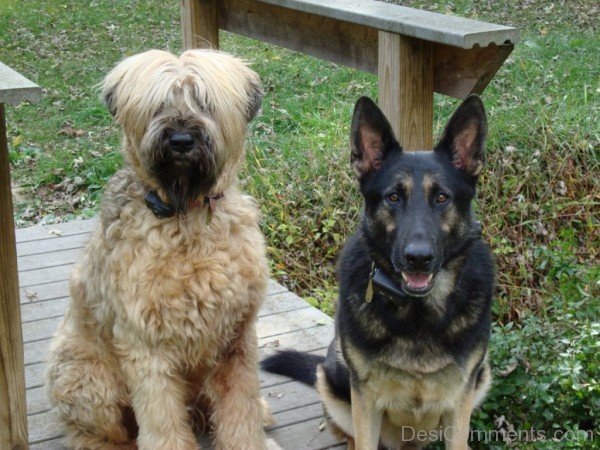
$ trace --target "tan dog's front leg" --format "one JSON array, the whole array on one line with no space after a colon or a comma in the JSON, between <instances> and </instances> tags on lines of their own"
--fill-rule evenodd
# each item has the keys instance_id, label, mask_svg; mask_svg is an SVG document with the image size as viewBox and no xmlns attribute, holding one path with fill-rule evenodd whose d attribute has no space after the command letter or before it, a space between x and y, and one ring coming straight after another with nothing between
<instances>
[{"instance_id":1,"label":"tan dog's front leg","mask_svg":"<svg viewBox=\"0 0 600 450\"><path fill-rule=\"evenodd\" d=\"M139 450L197 450L199 446L191 428L185 402L185 388L184 381L176 374L171 362L165 358L161 358L159 351L153 352L142 352L138 350L135 354L132 350L123 362L123 369L132 399L132 403L139 429L137 441Z\"/></svg>"},{"instance_id":2,"label":"tan dog's front leg","mask_svg":"<svg viewBox=\"0 0 600 450\"><path fill-rule=\"evenodd\" d=\"M260 395L260 387L258 373L258 354L256 333L254 323L246 323L244 329L238 338L232 342L227 352L221 359L214 371L210 374L206 385L207 393L211 399L212 409L211 419L213 423L216 448L220 450L266 450L266 437L263 427L265 420L265 408Z\"/></svg>"},{"instance_id":3,"label":"tan dog's front leg","mask_svg":"<svg viewBox=\"0 0 600 450\"><path fill-rule=\"evenodd\" d=\"M461 400L458 404L455 410L448 413L443 417L445 445L445 450L467 450L471 449L468 445L470 426L470 420L473 407L473 390L469 389L463 396Z\"/></svg>"},{"instance_id":4,"label":"tan dog's front leg","mask_svg":"<svg viewBox=\"0 0 600 450\"><path fill-rule=\"evenodd\" d=\"M366 393L362 393L352 385L351 392L351 404L355 446L356 450L377 450L379 442L383 412L376 409L374 399Z\"/></svg>"}]
</instances>

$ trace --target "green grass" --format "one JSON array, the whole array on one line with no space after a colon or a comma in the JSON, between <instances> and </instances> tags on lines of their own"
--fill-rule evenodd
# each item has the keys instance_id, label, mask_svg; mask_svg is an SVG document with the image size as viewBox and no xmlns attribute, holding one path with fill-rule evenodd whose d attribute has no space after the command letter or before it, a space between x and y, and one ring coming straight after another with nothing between
<instances>
[{"instance_id":1,"label":"green grass","mask_svg":"<svg viewBox=\"0 0 600 450\"><path fill-rule=\"evenodd\" d=\"M490 353L496 380L492 394L472 423L481 428L509 427L554 430L594 429L599 440L600 385L598 340L600 315L599 221L600 201L600 73L597 5L585 0L499 2L458 0L454 1L405 1L413 6L522 27L522 39L483 95L489 117L488 160L478 199L478 215L498 260L498 293L494 307L495 326ZM119 131L100 102L95 86L115 63L123 57L150 48L180 49L179 2L36 0L20 2L0 1L0 59L46 89L41 104L8 108L10 154L16 194L15 214L19 226L94 215L106 180L120 166ZM222 33L222 49L248 59L261 76L266 90L262 114L250 127L246 163L241 176L243 188L259 199L264 215L263 224L275 277L328 313L334 312L336 293L334 261L346 237L353 231L361 204L349 166L349 120L354 101L361 95L376 97L376 77L247 39ZM436 95L434 124L436 136L459 101ZM599 442L573 441L560 448L600 448ZM539 442L518 448L556 448L556 443Z\"/></svg>"}]
</instances>

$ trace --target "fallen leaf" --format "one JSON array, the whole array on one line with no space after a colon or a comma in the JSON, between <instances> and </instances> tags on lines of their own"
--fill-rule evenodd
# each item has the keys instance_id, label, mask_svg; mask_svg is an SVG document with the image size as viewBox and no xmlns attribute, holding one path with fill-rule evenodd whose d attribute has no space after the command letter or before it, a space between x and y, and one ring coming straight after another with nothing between
<instances>
[{"instance_id":1,"label":"fallen leaf","mask_svg":"<svg viewBox=\"0 0 600 450\"><path fill-rule=\"evenodd\" d=\"M58 236L63 236L63 232L57 229L50 229L48 233L49 235Z\"/></svg>"},{"instance_id":2,"label":"fallen leaf","mask_svg":"<svg viewBox=\"0 0 600 450\"><path fill-rule=\"evenodd\" d=\"M505 377L507 376L515 370L518 365L518 363L516 362L514 362L510 364L503 370L498 372L501 377Z\"/></svg>"},{"instance_id":3,"label":"fallen leaf","mask_svg":"<svg viewBox=\"0 0 600 450\"><path fill-rule=\"evenodd\" d=\"M30 301L34 300L38 296L37 292L27 291L26 289L25 293L28 300Z\"/></svg>"},{"instance_id":4,"label":"fallen leaf","mask_svg":"<svg viewBox=\"0 0 600 450\"><path fill-rule=\"evenodd\" d=\"M78 129L73 127L69 125L65 125L59 130L59 134L64 135L70 137L80 137L85 135L87 133L82 129Z\"/></svg>"},{"instance_id":5,"label":"fallen leaf","mask_svg":"<svg viewBox=\"0 0 600 450\"><path fill-rule=\"evenodd\" d=\"M280 346L280 341L278 340L272 340L274 341L270 341L260 346L260 348L276 348Z\"/></svg>"}]
</instances>

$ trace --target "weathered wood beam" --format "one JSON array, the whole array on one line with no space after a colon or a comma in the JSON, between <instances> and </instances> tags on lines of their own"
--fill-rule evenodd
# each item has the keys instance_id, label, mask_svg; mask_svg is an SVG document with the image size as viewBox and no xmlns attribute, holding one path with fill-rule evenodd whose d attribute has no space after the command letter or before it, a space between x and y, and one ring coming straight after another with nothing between
<instances>
[{"instance_id":1,"label":"weathered wood beam","mask_svg":"<svg viewBox=\"0 0 600 450\"><path fill-rule=\"evenodd\" d=\"M287 48L350 67L378 74L379 30L369 25L341 20L334 17L322 16L310 13L255 0L221 0L218 5L218 25L221 29ZM467 49L437 42L427 41L433 43L433 80L435 92L462 99L472 93L481 93L513 49L513 44L480 46Z\"/></svg>"},{"instance_id":2,"label":"weathered wood beam","mask_svg":"<svg viewBox=\"0 0 600 450\"><path fill-rule=\"evenodd\" d=\"M376 73L377 59L377 30L360 25L269 4L253 0L222 0L219 5L219 27L228 31L297 51L319 58L366 71Z\"/></svg>"},{"instance_id":3,"label":"weathered wood beam","mask_svg":"<svg viewBox=\"0 0 600 450\"><path fill-rule=\"evenodd\" d=\"M15 450L26 450L28 446L28 434L26 418L23 343L22 337L17 262L12 198L4 106L0 101L0 265L2 272L0 279L0 449Z\"/></svg>"},{"instance_id":4,"label":"weathered wood beam","mask_svg":"<svg viewBox=\"0 0 600 450\"><path fill-rule=\"evenodd\" d=\"M218 0L181 0L181 16L183 39L183 49L186 50L196 48L210 48L219 49Z\"/></svg>"},{"instance_id":5,"label":"weathered wood beam","mask_svg":"<svg viewBox=\"0 0 600 450\"><path fill-rule=\"evenodd\" d=\"M434 48L433 43L384 31L379 31L379 59L378 72L379 94L379 105L390 122L401 145L406 150L430 150L433 146L433 138L432 134L433 122L434 64L433 65Z\"/></svg>"}]
</instances>

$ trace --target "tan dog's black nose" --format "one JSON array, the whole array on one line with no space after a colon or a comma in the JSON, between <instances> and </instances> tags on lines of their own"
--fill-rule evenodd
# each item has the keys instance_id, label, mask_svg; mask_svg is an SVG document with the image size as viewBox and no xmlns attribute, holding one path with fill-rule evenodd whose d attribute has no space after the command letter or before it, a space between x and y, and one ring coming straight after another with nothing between
<instances>
[{"instance_id":1,"label":"tan dog's black nose","mask_svg":"<svg viewBox=\"0 0 600 450\"><path fill-rule=\"evenodd\" d=\"M194 144L194 140L191 134L183 132L176 132L171 135L169 139L169 143L173 150L179 153L187 153L193 148Z\"/></svg>"}]
</instances>

